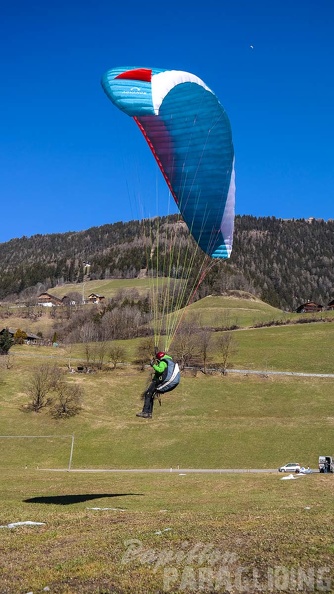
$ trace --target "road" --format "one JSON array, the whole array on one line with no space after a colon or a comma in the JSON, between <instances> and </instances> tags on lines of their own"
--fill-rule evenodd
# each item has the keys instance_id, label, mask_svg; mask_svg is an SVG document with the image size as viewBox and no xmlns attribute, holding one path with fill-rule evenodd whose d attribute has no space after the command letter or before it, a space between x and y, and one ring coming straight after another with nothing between
<instances>
[{"instance_id":1,"label":"road","mask_svg":"<svg viewBox=\"0 0 334 594\"><path fill-rule=\"evenodd\" d=\"M267 376L272 375L276 375L308 377L319 377L334 378L334 374L324 374L314 373L296 372L274 371L267 371L269 370L264 371L239 369L229 369L227 373L236 373L246 375L248 374L263 375Z\"/></svg>"},{"instance_id":2,"label":"road","mask_svg":"<svg viewBox=\"0 0 334 594\"><path fill-rule=\"evenodd\" d=\"M279 376L281 375L285 376L306 377L334 378L334 374L324 373L317 373L295 372L283 371L257 370L241 369L228 369L226 373L230 373L246 375L257 375L266 376L275 375ZM68 357L62 353L57 352L55 349L52 354L48 355L44 355L38 354L39 359L40 358L54 359L59 358L70 359L71 363L78 362L82 363L82 359L76 358ZM24 353L20 352L18 356L35 357L35 353ZM120 366L130 364L125 364L117 364ZM191 367L186 369L192 369Z\"/></svg>"},{"instance_id":3,"label":"road","mask_svg":"<svg viewBox=\"0 0 334 594\"><path fill-rule=\"evenodd\" d=\"M38 469L43 471L58 472L90 473L138 473L136 474L143 473L145 474L150 473L169 473L181 475L192 474L229 474L246 473L250 474L255 473L276 473L279 477L288 476L289 473L279 473L277 468L273 469L200 469L188 468L184 469L180 468L156 469L150 469L148 468L142 469L74 469L62 468L56 469L44 468L46 469ZM310 474L313 473L318 473L318 470L312 469ZM297 473L296 476L300 476Z\"/></svg>"}]
</instances>

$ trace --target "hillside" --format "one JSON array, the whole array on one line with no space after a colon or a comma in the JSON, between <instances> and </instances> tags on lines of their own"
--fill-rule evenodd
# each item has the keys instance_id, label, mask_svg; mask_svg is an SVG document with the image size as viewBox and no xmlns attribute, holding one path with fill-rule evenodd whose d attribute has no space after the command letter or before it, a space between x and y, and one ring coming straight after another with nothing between
<instances>
[{"instance_id":1,"label":"hillside","mask_svg":"<svg viewBox=\"0 0 334 594\"><path fill-rule=\"evenodd\" d=\"M294 461L317 468L319 454L333 454L333 416L334 378L318 376L333 371L332 358L334 324L323 322L319 322L253 329L241 328L232 333L236 346L229 363L241 372L208 373L183 370L180 386L155 405L153 420L138 419L135 414L142 408L141 394L149 377L149 367L142 372L134 362L140 339L118 341L125 351L124 363L115 369L109 364L94 373L69 373L69 364L75 368L87 359L87 345L81 344L53 347L14 345L9 365L0 360L0 432L5 453L1 458L2 553L3 583L11 585L4 592L95 592L133 593L133 583L140 594L161 592L163 566L154 571L160 559L170 568L169 551L198 553L233 552L244 569L254 565L268 574L267 567L303 570L332 566L333 540L332 527L333 475L314 474L294 476L295 480L286 480L276 469L283 464ZM28 402L28 390L37 367L56 363L73 392L78 386L82 391L82 411L68 419L54 419L47 407L38 413L21 410ZM225 314L247 326L250 318L260 320L287 315L250 295L236 296L206 297L189 306L189 314L218 325ZM119 560L128 542L142 547L144 563L138 557L126 565ZM221 332L211 332L210 362L217 361L215 342ZM6 530L7 524L19 521L41 522L39 526L18 526ZM306 591L315 590L308 578ZM282 591L281 572L276 589ZM52 322L51 313L44 310L44 316ZM152 551L159 555L152 565ZM274 371L294 372L288 376ZM254 375L247 370L263 370ZM317 375L297 376L298 372ZM216 592L227 592L225 585ZM262 592L273 592L271 585ZM180 575L184 565L177 564ZM295 580L290 591L296 591Z\"/></svg>"},{"instance_id":2,"label":"hillside","mask_svg":"<svg viewBox=\"0 0 334 594\"><path fill-rule=\"evenodd\" d=\"M213 293L220 294L226 290L236 289L252 292L265 302L281 309L293 310L300 304L310 299L325 305L334 298L334 221L312 220L288 220L237 215L235 223L234 246L230 261L217 262L202 284L200 298ZM178 225L177 215L149 221L133 221L91 228L85 231L25 237L0 244L0 299L15 300L19 297L25 300L59 284L75 284L84 280L84 262L90 262L89 278L94 281L113 279L135 279L141 271L151 265L160 270L156 254L148 262L147 253L151 255L148 237L155 244L158 236L168 248L168 230L173 229L184 253L193 243L184 225ZM187 266L181 258L174 267ZM199 263L195 259L194 268Z\"/></svg>"},{"instance_id":3,"label":"hillside","mask_svg":"<svg viewBox=\"0 0 334 594\"><path fill-rule=\"evenodd\" d=\"M51 340L55 330L60 341L65 340L75 327L77 330L84 327L89 319L99 326L104 325L103 316L104 308L87 304L72 308L55 308L51 309L40 306L27 307L13 306L1 306L0 311L0 330L5 327L21 330L35 334L39 333L45 338ZM279 310L261 301L252 295L242 292L233 292L236 294L229 296L209 296L199 300L187 308L186 317L189 321L196 320L197 326L207 326L213 329L228 325L237 325L243 327L265 323L271 320L282 319L283 313ZM144 299L149 289L147 279L133 279L131 280L112 280L90 281L76 285L63 285L52 288L51 293L61 299L67 292L76 288L79 295L87 295L91 292L96 292L104 296L108 299L116 299L122 304L122 296L136 294ZM132 320L133 337L137 335L137 327L141 320ZM126 319L127 315L123 307L122 317ZM110 315L105 322L110 324ZM78 335L78 342L82 341ZM95 317L98 311L100 316Z\"/></svg>"}]
</instances>

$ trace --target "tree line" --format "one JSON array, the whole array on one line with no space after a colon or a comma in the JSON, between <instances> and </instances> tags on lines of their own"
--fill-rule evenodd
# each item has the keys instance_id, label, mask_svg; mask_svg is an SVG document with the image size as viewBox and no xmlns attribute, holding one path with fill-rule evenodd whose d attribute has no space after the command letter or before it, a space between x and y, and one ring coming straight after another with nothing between
<instances>
[{"instance_id":1,"label":"tree line","mask_svg":"<svg viewBox=\"0 0 334 594\"><path fill-rule=\"evenodd\" d=\"M310 299L325 305L334 298L334 221L296 219L290 220L245 215L236 217L233 250L230 260L215 263L201 286L199 296L235 289L251 292L264 301L283 310L293 311L300 304ZM185 262L181 256L193 248L193 241L185 225L178 225L179 219L178 214L147 221L133 221L93 227L85 231L22 237L0 244L0 300L26 299L29 294L44 291L60 283L82 282L84 275L83 262L90 262L90 279L135 278L147 267L148 242L156 240L157 234L168 244L168 229L175 228L180 251L171 268L176 278ZM160 273L157 253L150 253L150 263Z\"/></svg>"}]
</instances>

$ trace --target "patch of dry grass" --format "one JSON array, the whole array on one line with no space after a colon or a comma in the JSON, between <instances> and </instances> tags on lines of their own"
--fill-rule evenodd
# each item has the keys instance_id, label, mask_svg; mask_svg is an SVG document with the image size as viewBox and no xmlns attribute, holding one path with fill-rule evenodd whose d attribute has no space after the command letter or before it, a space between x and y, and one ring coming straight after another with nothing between
<instances>
[{"instance_id":1,"label":"patch of dry grass","mask_svg":"<svg viewBox=\"0 0 334 594\"><path fill-rule=\"evenodd\" d=\"M281 591L279 578L283 573L275 575L275 568L281 567L290 588L293 574L325 568L331 580L333 554L332 525L334 485L331 476L312 475L288 481L281 481L279 474L216 475L140 474L90 474L29 472L18 475L12 472L5 473L0 489L1 511L1 524L28 520L46 522L44 526L25 526L1 529L0 570L1 594L14 594L31 591L40 593L46 586L55 594L79 594L126 593L153 594L165 592L240 592L240 572L249 587L244 591L251 592L255 574L263 586L263 592ZM270 590L267 579L273 573L274 587ZM307 592L316 588L311 588L291 590ZM205 574L208 581L205 585L201 580Z\"/></svg>"}]
</instances>

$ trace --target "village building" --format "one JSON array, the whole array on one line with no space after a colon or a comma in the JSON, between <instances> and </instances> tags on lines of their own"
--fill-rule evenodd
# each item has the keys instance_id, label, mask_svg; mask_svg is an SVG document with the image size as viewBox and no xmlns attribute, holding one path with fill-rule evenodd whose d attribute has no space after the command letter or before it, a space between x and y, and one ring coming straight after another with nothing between
<instances>
[{"instance_id":1,"label":"village building","mask_svg":"<svg viewBox=\"0 0 334 594\"><path fill-rule=\"evenodd\" d=\"M25 332L26 336L25 341L24 339L25 344L37 344L42 340L41 337L35 334L28 332L24 331L22 332ZM14 337L17 331L17 329L8 328L4 328L0 331L0 335L4 334L7 330L11 338L15 338Z\"/></svg>"},{"instance_id":2,"label":"village building","mask_svg":"<svg viewBox=\"0 0 334 594\"><path fill-rule=\"evenodd\" d=\"M46 292L39 294L37 304L42 306L49 307L59 306L63 305L63 300L56 297Z\"/></svg>"},{"instance_id":3,"label":"village building","mask_svg":"<svg viewBox=\"0 0 334 594\"><path fill-rule=\"evenodd\" d=\"M313 313L323 311L324 307L324 306L313 301L310 301L310 300L305 303L298 306L296 310L297 313Z\"/></svg>"},{"instance_id":4,"label":"village building","mask_svg":"<svg viewBox=\"0 0 334 594\"><path fill-rule=\"evenodd\" d=\"M105 297L94 293L91 293L88 297L87 301L90 303L96 303L94 304L100 303L105 301Z\"/></svg>"}]
</instances>

